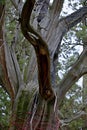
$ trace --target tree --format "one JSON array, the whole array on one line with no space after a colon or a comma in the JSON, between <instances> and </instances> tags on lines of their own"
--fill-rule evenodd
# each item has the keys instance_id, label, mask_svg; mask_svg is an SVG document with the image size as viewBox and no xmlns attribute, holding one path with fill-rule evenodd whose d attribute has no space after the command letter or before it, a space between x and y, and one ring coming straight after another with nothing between
<instances>
[{"instance_id":1,"label":"tree","mask_svg":"<svg viewBox=\"0 0 87 130\"><path fill-rule=\"evenodd\" d=\"M18 18L16 19L20 22L17 23L20 24L22 33L29 43L33 45L34 49L29 46L31 51L32 51L32 55L30 59L29 64L27 62L27 65L23 75L20 69L20 67L16 56L15 47L17 44L17 34L18 29L17 28L13 41L10 47L7 43L5 33L5 18L4 20L5 14L5 1L1 0L0 3L0 83L2 87L6 90L9 95L11 99L12 106L9 130L23 130L21 129L30 130L37 130L41 129L46 130L58 130L60 123L58 117L58 111L61 107L62 102L67 92L75 83L80 77L87 73L87 66L84 65L87 60L87 48L85 48L75 63L71 67L68 72L61 81L56 84L56 77L57 69L58 61L57 63L59 53L61 46L61 42L64 36L69 30L80 22L87 14L87 7L82 7L71 14L63 18L60 18L60 14L62 10L63 6L64 0L54 0L52 5L50 5L50 0L27 0L24 2L21 0L11 0L11 1L15 8ZM83 111L78 115L73 118L77 118L87 114ZM36 75L38 71L38 76ZM65 124L67 121L65 119ZM37 61L36 59L37 56Z\"/></svg>"}]
</instances>

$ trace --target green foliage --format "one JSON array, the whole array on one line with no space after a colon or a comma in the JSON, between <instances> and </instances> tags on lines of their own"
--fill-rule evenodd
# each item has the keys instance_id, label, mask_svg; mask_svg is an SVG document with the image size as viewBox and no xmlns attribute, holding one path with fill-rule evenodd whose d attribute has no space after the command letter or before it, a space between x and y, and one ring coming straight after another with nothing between
<instances>
[{"instance_id":1,"label":"green foliage","mask_svg":"<svg viewBox=\"0 0 87 130\"><path fill-rule=\"evenodd\" d=\"M0 85L0 123L2 126L3 127L7 127L9 122L10 112L11 107L10 100L10 99L8 95L2 87Z\"/></svg>"},{"instance_id":2,"label":"green foliage","mask_svg":"<svg viewBox=\"0 0 87 130\"><path fill-rule=\"evenodd\" d=\"M76 32L76 35L78 39L83 41L87 36L87 27L81 23L80 22L79 28L77 27L78 28L74 28Z\"/></svg>"},{"instance_id":3,"label":"green foliage","mask_svg":"<svg viewBox=\"0 0 87 130\"><path fill-rule=\"evenodd\" d=\"M9 46L12 46L14 39L16 28L17 23L18 25L18 13L15 9L13 5L11 4L10 0L7 0L6 3L6 10L5 25L5 38L7 39L5 39ZM29 61L30 55L30 46L28 42L26 41L21 32L19 28L19 30L17 44L16 43L15 50L17 58L22 74L22 76L25 68L25 67ZM2 88L1 86L0 89L0 130L8 130L8 128L7 128L9 124L9 119L11 111L10 112L11 108L11 103L10 99L8 95ZM5 0L0 0L0 4L5 4ZM24 105L25 107L27 106L25 105ZM1 127L2 125L2 129Z\"/></svg>"},{"instance_id":4,"label":"green foliage","mask_svg":"<svg viewBox=\"0 0 87 130\"><path fill-rule=\"evenodd\" d=\"M75 84L76 85L72 85L74 86L68 91L64 100L63 99L62 107L61 111L64 117L62 118L70 120L77 114L78 116L78 112L81 110L82 104L82 90L81 86L79 86ZM77 128L82 128L83 124L83 120L81 117L80 119L74 120L68 124L70 125L69 126L70 130L77 130Z\"/></svg>"},{"instance_id":5,"label":"green foliage","mask_svg":"<svg viewBox=\"0 0 87 130\"><path fill-rule=\"evenodd\" d=\"M0 0L0 4L4 5L5 4L5 0Z\"/></svg>"},{"instance_id":6,"label":"green foliage","mask_svg":"<svg viewBox=\"0 0 87 130\"><path fill-rule=\"evenodd\" d=\"M81 23L80 23L76 26L71 29L73 30L71 30L67 33L63 39L62 45L61 47L61 51L60 49L61 53L59 59L59 66L57 67L60 75L60 78L63 78L64 76L72 66L78 58L78 57L81 52L83 48L83 45L84 39L87 44L87 28L84 24L83 26L83 22ZM79 87L77 84L74 84L72 88L67 92L66 96L61 105L61 109L62 117L63 120L67 119L67 120L71 119L82 110L83 104L83 89L84 89L82 85L82 83ZM86 120L87 119L82 117L80 118L79 118L70 122L68 125L69 125L69 128L67 128L71 130L75 130L79 129L78 130L82 129L85 124L84 125L84 120ZM75 3L76 1L69 0L69 7L73 9L74 11L77 7L78 9L77 3ZM74 2L73 7L71 2ZM79 3L80 6L82 6L82 3ZM68 13L64 14L65 15ZM85 111L86 113L86 110Z\"/></svg>"},{"instance_id":7,"label":"green foliage","mask_svg":"<svg viewBox=\"0 0 87 130\"><path fill-rule=\"evenodd\" d=\"M6 34L6 41L9 45L10 46L11 46L16 43L14 43L15 35L16 30L17 32L17 27L19 23L18 19L19 15L18 17L18 12L16 11L14 7L11 3L10 0L7 0L6 5L6 14L7 14L5 18ZM17 58L22 74L24 73L25 68L29 61L30 57L30 45L27 41L22 34L20 29L19 29L17 37L17 42L15 46L15 50Z\"/></svg>"}]
</instances>

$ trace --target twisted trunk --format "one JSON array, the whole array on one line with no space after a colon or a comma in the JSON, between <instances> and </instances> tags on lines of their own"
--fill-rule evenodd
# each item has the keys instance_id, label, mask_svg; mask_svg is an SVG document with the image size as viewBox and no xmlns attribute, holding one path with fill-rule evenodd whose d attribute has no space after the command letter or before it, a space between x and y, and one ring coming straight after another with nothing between
<instances>
[{"instance_id":1,"label":"twisted trunk","mask_svg":"<svg viewBox=\"0 0 87 130\"><path fill-rule=\"evenodd\" d=\"M9 130L37 130L41 129L46 130L56 130L59 128L58 109L58 105L60 105L66 93L79 78L83 75L87 73L87 69L85 66L84 61L87 60L87 48L85 48L78 60L77 60L75 64L67 74L66 76L56 88L55 83L55 69L57 65L55 61L59 52L60 47L62 39L65 34L70 28L74 26L81 21L81 20L87 13L87 7L82 8L70 15L60 20L59 19L59 15L62 9L63 4L64 0L54 0L54 1L53 5L51 14L52 13L49 25L47 29L47 33L44 29L45 34L43 39L31 26L29 22L30 22L30 18L34 4L35 4L35 0L26 0L22 10L20 22L21 26L22 32L25 37L33 46L34 47L37 59L38 73L38 83L34 79L36 75L36 59L34 55L32 59L31 58L30 64L28 67L28 71L26 75L26 83L24 80L21 75L19 66L16 57L15 52L13 48L9 49L8 45L5 45L7 44L3 42L4 37L4 33L3 31L4 27L3 20L3 14L4 6L0 4L0 29L0 47L0 79L1 85L3 85L9 94L12 100L12 112L10 122ZM15 0L10 0L15 3L14 4L18 11L17 1ZM41 9L39 15L38 19L43 12L44 4ZM49 0L44 0L44 2L48 1L47 5L46 10L47 11Z\"/></svg>"}]
</instances>

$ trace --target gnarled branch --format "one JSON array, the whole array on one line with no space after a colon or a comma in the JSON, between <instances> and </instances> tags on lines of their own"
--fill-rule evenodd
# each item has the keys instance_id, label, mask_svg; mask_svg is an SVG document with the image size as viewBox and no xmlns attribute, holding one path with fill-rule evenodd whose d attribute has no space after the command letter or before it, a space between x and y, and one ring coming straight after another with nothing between
<instances>
[{"instance_id":1,"label":"gnarled branch","mask_svg":"<svg viewBox=\"0 0 87 130\"><path fill-rule=\"evenodd\" d=\"M21 28L23 33L25 37L33 46L35 50L37 58L38 68L38 75L39 87L39 91L42 97L47 100L50 100L54 98L54 93L51 86L50 79L50 61L48 48L46 43L45 42L37 32L35 32L35 31L31 26L29 23L30 22L30 18L33 7L35 3L35 0L27 0L24 5L23 8L21 16Z\"/></svg>"}]
</instances>

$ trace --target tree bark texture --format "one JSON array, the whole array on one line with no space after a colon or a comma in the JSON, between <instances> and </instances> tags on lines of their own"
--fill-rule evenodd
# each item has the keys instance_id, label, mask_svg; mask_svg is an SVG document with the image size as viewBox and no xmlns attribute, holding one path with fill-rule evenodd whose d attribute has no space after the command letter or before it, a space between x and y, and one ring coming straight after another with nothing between
<instances>
[{"instance_id":1,"label":"tree bark texture","mask_svg":"<svg viewBox=\"0 0 87 130\"><path fill-rule=\"evenodd\" d=\"M4 35L4 14L5 16L4 10L5 6L0 4L0 82L1 84L6 90L9 94L11 98L12 102L12 114L11 114L9 130L58 130L60 123L58 117L58 109L66 93L79 78L83 75L87 73L87 68L85 65L84 61L87 61L87 47L83 50L82 54L81 54L76 62L69 71L61 82L62 83L56 84L55 81L55 69L57 65L55 62L58 57L59 51L63 37L71 28L81 21L83 17L87 14L87 7L84 7L80 9L66 17L61 19L59 17L63 6L64 0L54 0L52 7L51 13L49 13L50 18L47 23L47 26L49 22L49 26L45 29L48 29L43 31L45 34L43 37L43 33L37 33L33 28L30 23L30 19L33 8L35 4L35 0L26 0L26 1L23 6L21 14L20 23L22 32L24 36L28 41L30 43L31 43L34 48L36 56L33 53L27 69L26 80L25 82L23 78L21 75L20 68L16 57L14 48L12 46L10 49L6 43ZM46 13L43 13L50 9L48 9L49 0L45 0L42 3L41 7L38 14L37 21L38 22L40 23L45 18L45 14L41 19L41 14ZM18 11L20 15L20 5L19 5L21 2L11 0L17 10L19 10ZM46 5L45 8L43 3L47 4ZM36 72L38 67L38 74ZM38 0L39 3L42 0ZM35 78L37 78L38 82L37 81ZM37 62L37 66L36 68L36 64ZM38 78L37 77L36 75L38 75ZM37 56L37 61L36 59Z\"/></svg>"}]
</instances>

